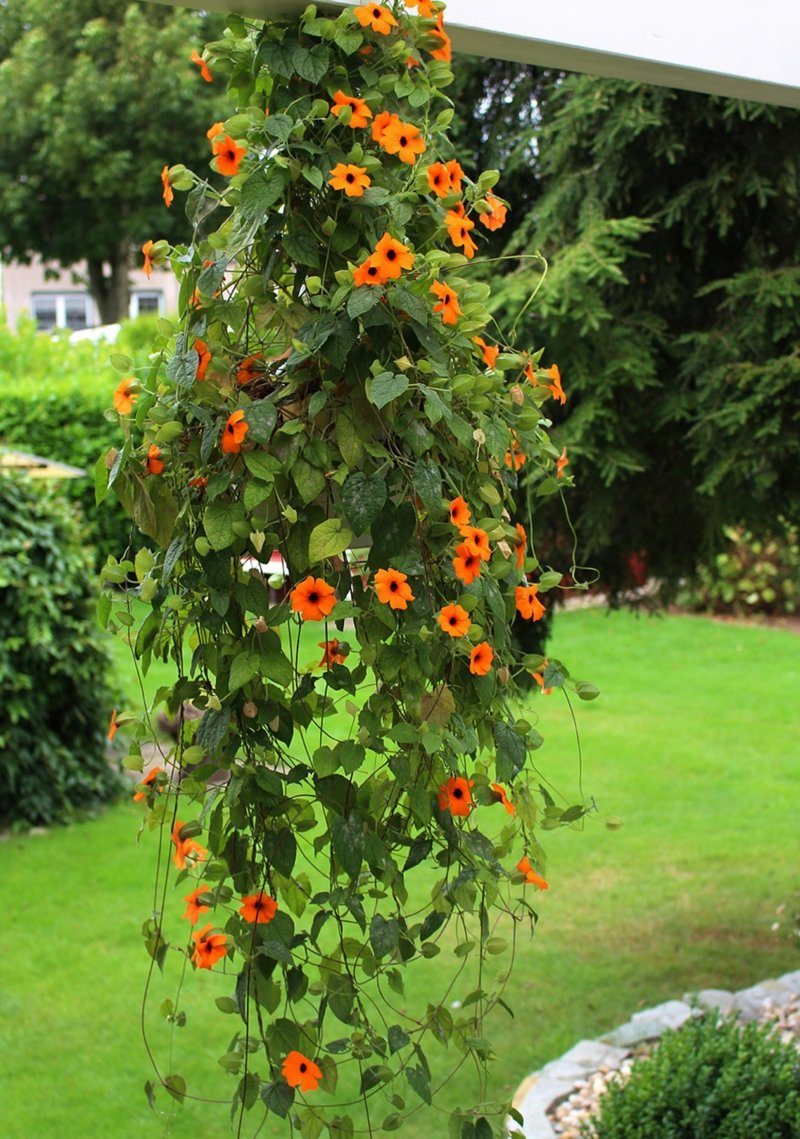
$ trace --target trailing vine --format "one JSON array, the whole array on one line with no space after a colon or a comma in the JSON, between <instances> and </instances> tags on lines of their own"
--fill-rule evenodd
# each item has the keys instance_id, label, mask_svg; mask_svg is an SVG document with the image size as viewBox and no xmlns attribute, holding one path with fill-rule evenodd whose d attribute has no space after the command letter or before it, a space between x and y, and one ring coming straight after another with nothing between
<instances>
[{"instance_id":1,"label":"trailing vine","mask_svg":"<svg viewBox=\"0 0 800 1139\"><path fill-rule=\"evenodd\" d=\"M558 808L535 773L531 757L543 739L515 702L515 679L526 670L545 688L572 688L589 700L597 690L572 680L560 662L514 653L509 630L515 616L538 621L563 572L539 565L532 543L532 518L515 518L515 493L522 473L540 496L559 492L571 479L548 436L547 403L566 399L556 365L542 366L542 352L498 344L489 331L488 289L470 269L483 232L506 219L495 170L469 177L448 142L450 46L439 3L396 1L349 8L333 19L310 7L297 19L255 24L231 16L227 34L199 57L214 74L227 73L237 112L208 130L212 167L223 183L168 165L161 176L166 207L185 191L194 236L188 247L146 242L146 264L169 261L181 282L181 318L165 322L150 371L121 379L114 400L125 442L97 465L98 497L113 490L154 544L130 562L109 560L104 577L113 587L133 574L147 615L138 619L128 599L109 593L102 604L106 624L129 638L144 673L155 659L174 661L178 679L158 696L178 719L176 745L136 789L162 845L153 916L144 924L147 948L158 968L225 970L231 991L216 1004L238 1027L220 1062L237 1079L231 1103L237 1134L256 1132L266 1110L308 1139L390 1131L434 1097L429 1048L449 1045L456 1068L469 1060L480 1074L480 1102L453 1115L450 1134L475 1139L502 1133L510 1104L491 1099L484 1075L492 1054L483 1021L504 999L508 973L486 968L490 958L512 957L518 928L536 921L530 891L548 888L538 830L576 821L586 807ZM421 1003L404 997L416 961L437 956L441 963L442 993ZM150 737L149 717L120 716L132 739L126 765L141 772L141 744ZM185 900L188 935L169 944L165 916L176 911L174 889ZM158 1070L158 1083L176 1099L195 1093L178 1074ZM421 902L414 875L434 868L436 884ZM270 596L273 566L287 574L287 596ZM467 996L454 1013L449 1001L456 979Z\"/></svg>"}]
</instances>

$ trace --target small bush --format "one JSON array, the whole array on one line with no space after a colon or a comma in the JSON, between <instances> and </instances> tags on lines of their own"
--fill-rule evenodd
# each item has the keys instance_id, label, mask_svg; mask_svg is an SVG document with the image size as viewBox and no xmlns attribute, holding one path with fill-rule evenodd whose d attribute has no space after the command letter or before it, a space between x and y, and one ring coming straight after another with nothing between
<instances>
[{"instance_id":1,"label":"small bush","mask_svg":"<svg viewBox=\"0 0 800 1139\"><path fill-rule=\"evenodd\" d=\"M63 498L22 476L0 475L0 750L0 823L48 824L63 820L112 798L120 783L105 760L105 732L112 701L105 680L109 665L95 617L95 597L91 585L91 571L75 509Z\"/></svg>"},{"instance_id":2,"label":"small bush","mask_svg":"<svg viewBox=\"0 0 800 1139\"><path fill-rule=\"evenodd\" d=\"M742 1027L735 1019L706 1016L664 1036L653 1053L635 1063L626 1085L612 1085L601 1101L598 1114L581 1132L592 1139L800 1139L800 1056L793 1044L783 1044L770 1028L752 1023Z\"/></svg>"},{"instance_id":3,"label":"small bush","mask_svg":"<svg viewBox=\"0 0 800 1139\"><path fill-rule=\"evenodd\" d=\"M98 507L95 503L93 471L99 456L120 441L116 414L109 422L103 413L112 406L113 391L122 376L109 365L111 353L129 355L139 364L144 357L143 340L152 336L152 319L142 318L143 330L138 320L123 326L117 345L74 342L36 332L33 322L22 321L16 333L0 325L0 444L84 469L87 477L64 480L63 491L71 500L79 502L87 524L87 542L95 548L96 567L105 562L108 553L120 558L131 540L131 523L112 495Z\"/></svg>"},{"instance_id":4,"label":"small bush","mask_svg":"<svg viewBox=\"0 0 800 1139\"><path fill-rule=\"evenodd\" d=\"M687 590L681 602L694 609L736 615L748 615L753 613L790 614L796 612L800 603L800 532L795 524L783 519L780 531L772 537L757 539L744 528L725 528L726 545L710 564L700 568L696 580Z\"/></svg>"}]
</instances>

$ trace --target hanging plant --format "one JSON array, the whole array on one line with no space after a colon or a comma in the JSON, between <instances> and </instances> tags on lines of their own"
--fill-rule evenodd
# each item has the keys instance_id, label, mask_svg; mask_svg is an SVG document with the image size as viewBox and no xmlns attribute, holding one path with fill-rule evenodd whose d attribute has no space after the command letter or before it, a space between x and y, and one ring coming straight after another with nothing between
<instances>
[{"instance_id":1,"label":"hanging plant","mask_svg":"<svg viewBox=\"0 0 800 1139\"><path fill-rule=\"evenodd\" d=\"M158 770L139 784L148 822L172 857L159 859L158 910L144 927L148 951L161 969L174 960L231 976L230 995L216 1002L239 1025L221 1063L236 1076L233 1106L240 1134L265 1111L285 1118L304 1137L389 1131L433 1097L429 1050L450 1044L456 1068L468 1056L482 1073L491 1055L483 1018L502 1001L506 975L488 977L486 955L511 954L519 923L536 920L530 890L548 888L536 826L574 822L585 807L559 809L533 776L530 756L543 739L515 705L515 677L525 669L549 688L572 685L562 664L514 655L508 630L516 614L536 622L563 574L540 566L531 543L531 520L514 518L515 489L522 470L544 495L570 481L547 433L546 404L564 397L557 369L541 367L541 351L519 351L492 341L487 288L470 270L483 230L503 225L506 207L495 193L497 171L470 178L447 142L450 46L439 3L422 0L350 7L333 19L309 7L300 18L253 25L231 16L227 36L204 53L214 72L227 71L238 112L208 130L212 166L223 186L172 165L162 175L165 203L185 190L194 239L186 248L147 243L150 261L169 260L181 283L181 320L162 323L163 339L148 375L123 377L115 397L125 444L98 464L98 494L114 490L156 547L105 571L112 584L135 572L148 613L136 626L124 600L106 602L107 622L128 634L144 672L155 657L174 661L178 680L160 695L180 722L169 763L184 774L178 787ZM479 1104L455 1113L450 1134L483 1138L501 1129L509 1104L490 1101L482 1077ZM419 1012L406 1009L402 994L418 960L439 955L443 982ZM447 1006L454 976L469 966L476 975L457 1014ZM279 555L288 578L287 596L270 598L267 561ZM147 723L127 715L133 741L127 764L139 770ZM171 887L186 901L187 937L167 940L177 905ZM434 868L435 886L421 906L413 878ZM159 1072L160 1083L177 1099L187 1091L181 1076ZM203 717L184 717L189 702Z\"/></svg>"}]
</instances>

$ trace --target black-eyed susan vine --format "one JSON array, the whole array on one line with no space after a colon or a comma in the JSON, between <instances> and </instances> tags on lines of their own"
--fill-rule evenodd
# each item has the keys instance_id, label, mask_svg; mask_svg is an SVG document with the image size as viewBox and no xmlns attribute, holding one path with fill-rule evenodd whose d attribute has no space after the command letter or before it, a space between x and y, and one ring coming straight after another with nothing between
<instances>
[{"instance_id":1,"label":"black-eyed susan vine","mask_svg":"<svg viewBox=\"0 0 800 1139\"><path fill-rule=\"evenodd\" d=\"M440 3L394 3L353 6L332 19L310 6L299 19L252 25L232 17L226 36L193 61L228 77L238 111L209 129L210 160L223 185L170 165L161 174L166 208L184 191L194 232L188 247L146 242L145 267L168 260L181 281L181 316L167 323L148 374L124 376L113 395L125 442L97 465L98 495L115 491L155 547L105 569L110 584L134 574L148 614L139 623L117 595L103 599L105 622L128 637L145 672L155 657L174 661L178 680L158 695L179 718L178 740L166 763L143 776L136 794L162 843L155 909L143 927L148 951L159 968L222 972L230 984L217 1003L227 1046L219 1062L234 1076L233 1117L239 1134L256 1133L267 1111L306 1139L392 1131L434 1098L430 1050L446 1048L456 1070L467 1060L480 1071L479 1102L452 1115L449 1134L479 1139L502 1132L509 1104L491 1100L483 1074L493 1051L483 1023L491 1009L507 1016L507 970L486 969L487 957L512 956L518 928L535 920L531 890L548 888L537 830L575 821L585 807L557 808L532 764L542 738L515 698L515 676L528 669L544 690L572 687L588 699L596 690L571 681L560 663L515 656L508 629L516 614L536 622L562 573L539 565L531 540L531 520L514 516L521 469L543 495L566 485L565 460L548 438L547 403L565 399L557 367L492 339L487 287L464 269L480 251L480 234L506 220L496 172L466 173L447 140L450 47ZM413 991L414 963L438 955L444 980L439 995ZM128 713L129 766L139 770L148 723ZM155 1083L177 1098L204 1093L159 1065ZM289 578L286 597L270 599L267 562L278 554ZM436 872L421 904L414 875ZM179 1020L180 991L165 1016ZM462 1004L450 1008L456 978Z\"/></svg>"}]
</instances>

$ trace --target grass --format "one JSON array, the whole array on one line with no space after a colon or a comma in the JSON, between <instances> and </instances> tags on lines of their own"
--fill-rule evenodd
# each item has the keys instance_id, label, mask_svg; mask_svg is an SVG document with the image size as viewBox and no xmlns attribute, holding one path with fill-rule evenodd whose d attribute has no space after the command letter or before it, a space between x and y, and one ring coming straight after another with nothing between
<instances>
[{"instance_id":1,"label":"grass","mask_svg":"<svg viewBox=\"0 0 800 1139\"><path fill-rule=\"evenodd\" d=\"M551 890L536 897L540 920L535 940L520 947L510 994L515 1020L498 1011L488 1029L498 1053L493 1092L512 1091L527 1074L580 1039L609 1029L639 1009L703 986L738 988L798 966L796 950L770 928L778 906L796 895L796 700L799 642L791 632L677 616L656 620L594 610L559 616L552 649L577 675L600 685L602 698L576 708L584 757L583 788L599 805L581 832L573 829L544 834ZM229 1135L227 1109L188 1102L180 1109L160 1095L156 1119L146 1105L141 1085L151 1076L139 1033L139 1005L147 964L137 931L150 911L155 838L147 834L136 844L138 811L127 802L84 824L0 843L0 879L3 883L5 952L0 957L0 1117L4 1139L54 1139L63 1135L209 1137ZM216 1010L210 997L230 992L230 979L204 974L187 985L188 1025L174 1032L157 1014L160 1001L174 994L174 981L156 983L150 1024L162 1071L184 1074L191 1091L226 1099L233 1083L216 1063L236 1028ZM531 703L547 742L535 758L540 774L569 802L577 799L580 776L570 711L557 693ZM446 1133L444 1117L418 1112L398 1134L403 1139L426 1139ZM438 993L439 961L422 963L413 975L414 1000ZM444 1108L468 1101L473 1090L460 1075L441 1096ZM286 1124L271 1119L259 1136L286 1136ZM437 1065L453 1057L440 1050Z\"/></svg>"}]
</instances>

